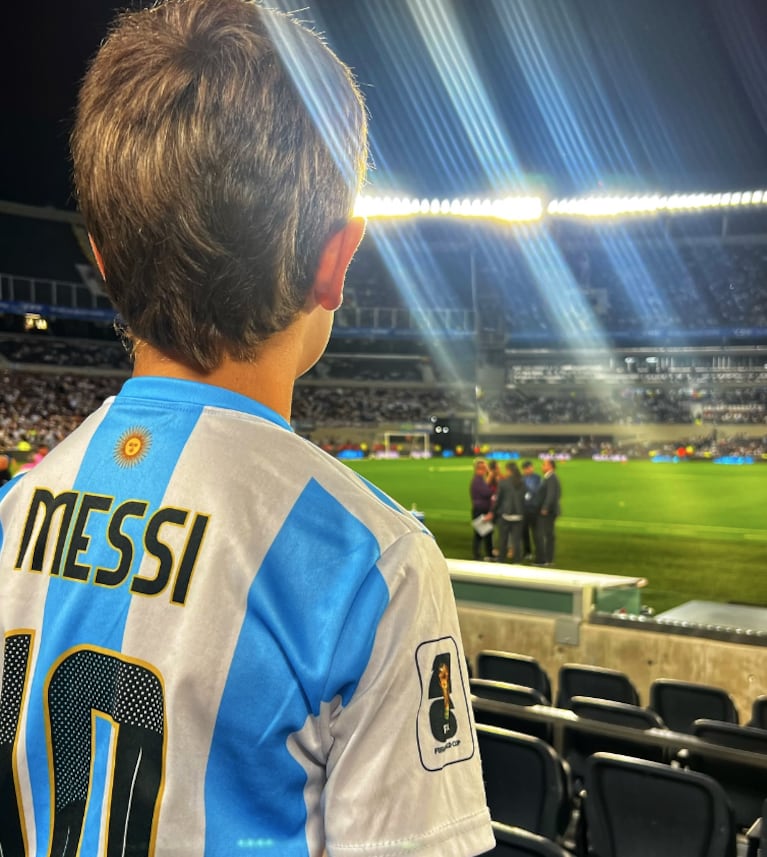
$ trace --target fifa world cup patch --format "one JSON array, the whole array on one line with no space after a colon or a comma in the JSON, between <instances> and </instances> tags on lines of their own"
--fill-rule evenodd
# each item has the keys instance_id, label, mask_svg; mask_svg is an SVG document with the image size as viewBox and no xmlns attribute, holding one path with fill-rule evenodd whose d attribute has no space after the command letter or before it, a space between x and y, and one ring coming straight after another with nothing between
<instances>
[{"instance_id":1,"label":"fifa world cup patch","mask_svg":"<svg viewBox=\"0 0 767 857\"><path fill-rule=\"evenodd\" d=\"M474 738L468 705L468 698L460 665L461 654L455 641L451 636L421 643L416 650L416 664L420 680L421 696L417 719L417 739L421 762L426 770L437 771L451 764L470 759L474 754Z\"/></svg>"}]
</instances>

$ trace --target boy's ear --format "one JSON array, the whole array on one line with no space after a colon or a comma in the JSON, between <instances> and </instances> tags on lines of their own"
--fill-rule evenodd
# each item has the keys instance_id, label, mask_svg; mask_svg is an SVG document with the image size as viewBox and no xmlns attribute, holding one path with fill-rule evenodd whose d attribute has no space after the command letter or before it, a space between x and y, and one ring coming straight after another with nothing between
<instances>
[{"instance_id":1,"label":"boy's ear","mask_svg":"<svg viewBox=\"0 0 767 857\"><path fill-rule=\"evenodd\" d=\"M333 311L339 308L342 302L345 275L352 258L364 234L366 223L363 217L352 217L345 225L328 240L322 252L312 288L312 292L315 302L325 310Z\"/></svg>"},{"instance_id":2,"label":"boy's ear","mask_svg":"<svg viewBox=\"0 0 767 857\"><path fill-rule=\"evenodd\" d=\"M99 250L98 249L91 234L88 232L88 238L95 261L103 280L105 280L105 270L103 260Z\"/></svg>"}]
</instances>

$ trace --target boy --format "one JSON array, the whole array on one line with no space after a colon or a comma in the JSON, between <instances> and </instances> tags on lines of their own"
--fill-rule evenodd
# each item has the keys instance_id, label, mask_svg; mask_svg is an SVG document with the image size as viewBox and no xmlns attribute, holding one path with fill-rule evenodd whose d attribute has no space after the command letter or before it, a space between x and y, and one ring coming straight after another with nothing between
<instances>
[{"instance_id":1,"label":"boy","mask_svg":"<svg viewBox=\"0 0 767 857\"><path fill-rule=\"evenodd\" d=\"M444 562L430 535L406 512L289 430L293 381L320 359L341 299L345 271L365 228L351 213L366 161L365 108L348 71L315 36L286 17L241 0L173 0L123 17L93 60L81 91L72 143L76 189L106 289L121 317L134 359L133 378L31 472L7 487L0 501L0 627L4 631L1 853L231 855L253 849L280 857L296 855L476 855L492 848L455 609ZM431 726L430 709L447 694L449 735ZM435 664L446 673L445 690L434 677ZM313 85L304 99L296 81Z\"/></svg>"}]
</instances>

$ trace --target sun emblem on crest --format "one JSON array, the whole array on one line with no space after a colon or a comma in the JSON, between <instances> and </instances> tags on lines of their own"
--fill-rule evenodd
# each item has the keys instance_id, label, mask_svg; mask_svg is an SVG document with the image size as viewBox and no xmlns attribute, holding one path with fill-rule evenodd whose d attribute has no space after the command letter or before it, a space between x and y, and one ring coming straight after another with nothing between
<instances>
[{"instance_id":1,"label":"sun emblem on crest","mask_svg":"<svg viewBox=\"0 0 767 857\"><path fill-rule=\"evenodd\" d=\"M122 434L115 447L114 456L117 465L124 468L134 467L144 459L151 446L151 436L146 429L139 427L132 427Z\"/></svg>"}]
</instances>

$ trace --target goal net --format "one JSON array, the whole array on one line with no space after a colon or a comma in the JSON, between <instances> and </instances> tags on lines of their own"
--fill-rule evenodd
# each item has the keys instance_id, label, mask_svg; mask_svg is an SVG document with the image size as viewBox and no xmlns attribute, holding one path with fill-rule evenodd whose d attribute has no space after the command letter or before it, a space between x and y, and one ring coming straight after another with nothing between
<instances>
[{"instance_id":1,"label":"goal net","mask_svg":"<svg viewBox=\"0 0 767 857\"><path fill-rule=\"evenodd\" d=\"M427 458L431 456L430 441L430 432L417 430L404 433L384 432L384 452L387 457L398 457Z\"/></svg>"}]
</instances>

